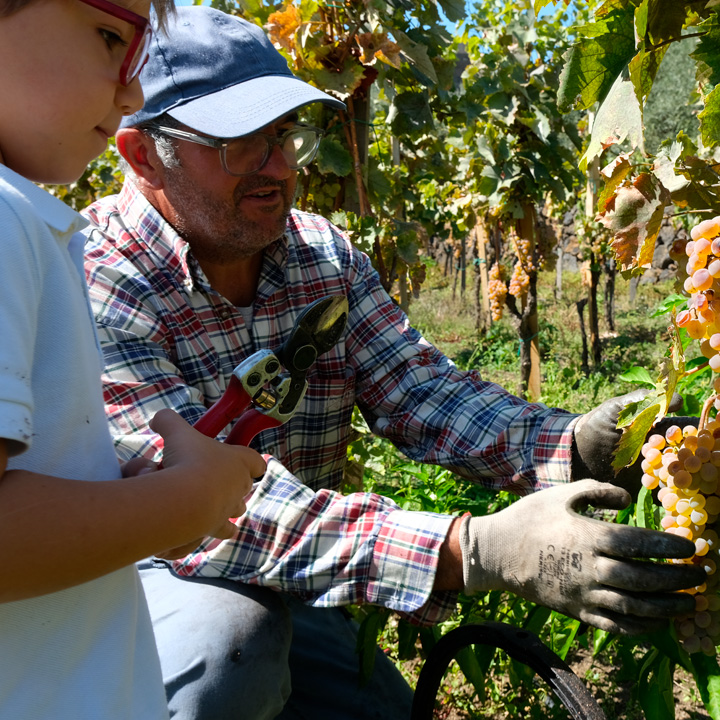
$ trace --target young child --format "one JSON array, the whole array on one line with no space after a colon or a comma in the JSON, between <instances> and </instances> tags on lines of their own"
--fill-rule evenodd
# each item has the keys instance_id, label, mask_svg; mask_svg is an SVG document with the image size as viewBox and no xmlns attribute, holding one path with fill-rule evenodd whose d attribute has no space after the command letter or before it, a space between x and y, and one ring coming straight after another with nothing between
<instances>
[{"instance_id":1,"label":"young child","mask_svg":"<svg viewBox=\"0 0 720 720\"><path fill-rule=\"evenodd\" d=\"M0 544L6 561L0 584L0 719L5 720L158 720L167 717L167 707L148 613L133 563L152 554L176 556L205 536L230 537L235 527L226 519L242 514L252 478L264 472L263 458L249 449L223 445L200 435L170 410L157 414L152 427L165 438L164 469L145 475L142 462L129 464L121 474L106 424L100 382L101 364L83 279L81 230L86 221L32 182L67 183L77 179L89 161L103 151L123 116L137 111L143 100L137 74L144 61L149 29L150 0L0 0L0 381ZM172 0L155 0L159 18L169 10Z\"/></svg>"}]
</instances>

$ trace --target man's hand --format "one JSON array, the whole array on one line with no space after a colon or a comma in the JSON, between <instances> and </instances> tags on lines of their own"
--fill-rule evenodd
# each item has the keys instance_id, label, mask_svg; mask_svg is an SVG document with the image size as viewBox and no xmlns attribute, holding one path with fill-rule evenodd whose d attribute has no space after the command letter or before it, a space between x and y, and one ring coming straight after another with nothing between
<instances>
[{"instance_id":1,"label":"man's hand","mask_svg":"<svg viewBox=\"0 0 720 720\"><path fill-rule=\"evenodd\" d=\"M581 481L544 490L523 498L504 510L489 516L464 519L460 527L460 546L463 562L464 592L471 594L483 590L504 589L608 631L629 634L646 632L662 626L668 618L694 611L694 599L690 594L673 592L704 583L705 570L695 565L649 562L649 558L689 558L695 553L694 543L672 534L604 522L577 514L587 507L619 509L627 506L631 497L621 488L591 480Z\"/></svg>"},{"instance_id":2,"label":"man's hand","mask_svg":"<svg viewBox=\"0 0 720 720\"><path fill-rule=\"evenodd\" d=\"M612 465L614 454L622 431L617 429L618 415L626 405L643 399L648 391L643 389L639 389L624 395L609 399L593 410L581 417L575 427L572 454L571 475L573 479L590 478L613 484L628 490L635 498L641 486L642 471L640 458L631 466L623 469L616 475ZM691 424L697 426L698 418L692 417L671 417L663 419L651 432L663 434L666 428L675 424L681 427ZM671 412L680 409L682 400L676 393L669 408Z\"/></svg>"}]
</instances>

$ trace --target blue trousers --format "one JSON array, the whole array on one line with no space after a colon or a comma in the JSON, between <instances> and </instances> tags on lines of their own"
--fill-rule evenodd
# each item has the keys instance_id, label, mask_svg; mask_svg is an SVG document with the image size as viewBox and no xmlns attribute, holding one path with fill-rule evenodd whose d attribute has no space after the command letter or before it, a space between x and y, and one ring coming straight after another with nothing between
<instances>
[{"instance_id":1,"label":"blue trousers","mask_svg":"<svg viewBox=\"0 0 720 720\"><path fill-rule=\"evenodd\" d=\"M367 684L360 688L356 650L357 625L339 608L313 608L286 594L225 580L175 578L165 567L145 561L138 566L147 597L160 656L171 719L180 720L374 720L405 720L410 717L412 690L389 659L378 648L374 673Z\"/></svg>"}]
</instances>

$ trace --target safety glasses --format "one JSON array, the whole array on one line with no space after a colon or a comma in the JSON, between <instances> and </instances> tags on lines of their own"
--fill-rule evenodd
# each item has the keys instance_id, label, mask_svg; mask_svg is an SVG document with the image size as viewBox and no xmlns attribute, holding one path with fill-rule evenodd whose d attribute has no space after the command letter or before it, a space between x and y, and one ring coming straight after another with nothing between
<instances>
[{"instance_id":1,"label":"safety glasses","mask_svg":"<svg viewBox=\"0 0 720 720\"><path fill-rule=\"evenodd\" d=\"M120 70L119 80L122 85L127 86L137 77L148 58L150 45L152 37L152 29L149 20L133 12L106 0L80 0L80 1L134 26L135 30L134 35L129 45Z\"/></svg>"}]
</instances>

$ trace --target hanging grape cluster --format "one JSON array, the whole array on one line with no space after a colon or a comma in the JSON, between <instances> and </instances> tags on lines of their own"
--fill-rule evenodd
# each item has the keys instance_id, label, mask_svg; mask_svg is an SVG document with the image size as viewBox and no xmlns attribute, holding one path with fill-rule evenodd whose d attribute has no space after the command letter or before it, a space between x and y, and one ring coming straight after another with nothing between
<instances>
[{"instance_id":1,"label":"hanging grape cluster","mask_svg":"<svg viewBox=\"0 0 720 720\"><path fill-rule=\"evenodd\" d=\"M693 558L673 561L699 564L705 568L707 579L703 585L683 591L692 594L695 599L695 613L675 619L677 636L685 650L690 653L701 651L708 655L715 655L715 646L720 643L720 597L717 592L720 579L717 570L720 563L718 533L714 527L720 515L719 479L720 475L720 422L713 420L700 430L692 426L681 428L674 424L662 435L652 434L642 449L643 485L652 490L658 489L657 497L665 511L660 524L664 530L692 541L696 545Z\"/></svg>"},{"instance_id":2,"label":"hanging grape cluster","mask_svg":"<svg viewBox=\"0 0 720 720\"><path fill-rule=\"evenodd\" d=\"M714 372L720 373L720 216L701 222L691 230L691 239L685 246L686 261L683 274L681 262L678 271L684 275L683 288L690 296L687 309L678 313L676 320L677 325L685 329L690 337L700 342L700 349ZM716 409L720 409L720 401L716 401ZM716 381L716 392L720 386Z\"/></svg>"},{"instance_id":3,"label":"hanging grape cluster","mask_svg":"<svg viewBox=\"0 0 720 720\"><path fill-rule=\"evenodd\" d=\"M509 293L522 302L527 296L529 288L529 274L535 269L532 256L532 243L527 239L518 237L516 233L512 232L511 237L513 246L517 259L515 264L508 288Z\"/></svg>"},{"instance_id":4,"label":"hanging grape cluster","mask_svg":"<svg viewBox=\"0 0 720 720\"><path fill-rule=\"evenodd\" d=\"M505 280L505 269L503 265L496 263L490 268L489 277L488 290L492 320L497 322L501 319L507 291L507 286Z\"/></svg>"},{"instance_id":5,"label":"hanging grape cluster","mask_svg":"<svg viewBox=\"0 0 720 720\"><path fill-rule=\"evenodd\" d=\"M695 556L686 560L674 560L702 565L707 573L707 582L699 587L684 590L695 597L695 613L675 620L677 636L684 648L691 653L700 651L714 656L720 640L720 601L719 588L720 542L718 534L720 511L720 419L706 421L711 402L720 410L720 400L716 399L720 393L720 216L700 223L691 230L691 241L675 241L669 254L678 264L677 282L689 297L687 309L678 313L675 324L685 329L690 337L699 342L701 350L715 374L713 384L714 394L709 397L698 428L671 426L664 435L652 434L642 449L643 485L650 490L657 490L657 499L665 511L660 523L663 529L692 541L695 545Z\"/></svg>"}]
</instances>

